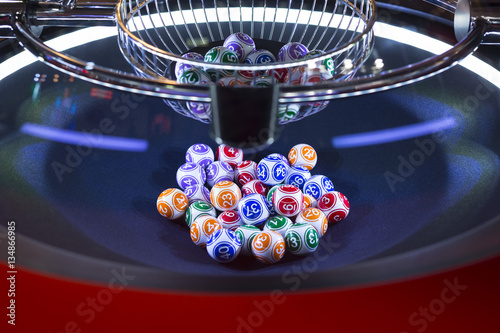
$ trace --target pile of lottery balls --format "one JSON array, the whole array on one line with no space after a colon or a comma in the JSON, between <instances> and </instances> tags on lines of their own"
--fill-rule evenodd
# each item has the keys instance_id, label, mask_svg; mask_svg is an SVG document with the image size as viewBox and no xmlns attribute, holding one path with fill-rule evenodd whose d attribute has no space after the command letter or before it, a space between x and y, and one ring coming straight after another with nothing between
<instances>
[{"instance_id":1,"label":"pile of lottery balls","mask_svg":"<svg viewBox=\"0 0 500 333\"><path fill-rule=\"evenodd\" d=\"M309 51L305 45L297 42L291 42L284 45L276 56L268 50L262 49L257 49L254 41L248 34L237 32L227 37L221 46L213 47L204 55L194 52L189 52L182 55L182 58L205 62L208 66L196 66L178 61L175 68L175 74L178 83L191 84L200 84L215 83L221 86L245 86L268 87L277 82L293 85L309 85L332 79L334 75L334 60L330 57L311 64L314 66L299 66L262 71L243 70L237 71L226 69L214 69L209 63L232 64L242 63L247 64L258 64L265 65L276 62L286 62L309 59L324 54L323 50L315 50Z\"/></svg>"},{"instance_id":2,"label":"pile of lottery balls","mask_svg":"<svg viewBox=\"0 0 500 333\"><path fill-rule=\"evenodd\" d=\"M288 158L278 153L269 154L257 163L250 160L244 160L242 150L225 145L220 145L215 152L207 145L201 143L190 146L186 154L186 163L177 169L176 180L181 189L169 188L162 192L157 199L157 210L163 216L171 220L184 218L187 225L190 229L190 237L197 246L206 248L210 257L221 263L231 262L239 255L249 255L264 263L275 263L282 259L286 251L299 255L306 255L313 252L318 248L319 240L325 233L330 223L336 223L346 218L349 212L349 202L343 194L334 190L334 185L325 175L311 175L311 171L317 163L317 154L312 146L305 144L297 144L289 151Z\"/></svg>"}]
</instances>

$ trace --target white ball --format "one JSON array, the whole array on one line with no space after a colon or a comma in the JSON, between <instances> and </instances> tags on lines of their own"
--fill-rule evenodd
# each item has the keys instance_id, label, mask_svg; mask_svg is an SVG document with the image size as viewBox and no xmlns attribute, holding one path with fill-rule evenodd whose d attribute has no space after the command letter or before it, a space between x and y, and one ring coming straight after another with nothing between
<instances>
[{"instance_id":1,"label":"white ball","mask_svg":"<svg viewBox=\"0 0 500 333\"><path fill-rule=\"evenodd\" d=\"M300 43L296 42L292 42L283 46L280 50L278 54L277 60L281 62L286 62L301 59L306 55L309 51L306 46Z\"/></svg>"},{"instance_id":2,"label":"white ball","mask_svg":"<svg viewBox=\"0 0 500 333\"><path fill-rule=\"evenodd\" d=\"M314 227L318 233L319 237L322 237L326 232L328 228L328 223L326 215L318 208L308 208L301 211L297 216L295 222L298 223L306 223Z\"/></svg>"},{"instance_id":3,"label":"white ball","mask_svg":"<svg viewBox=\"0 0 500 333\"><path fill-rule=\"evenodd\" d=\"M284 181L288 167L279 157L273 156L267 156L259 162L257 169L257 174L259 178L264 184L272 186L282 183Z\"/></svg>"},{"instance_id":4,"label":"white ball","mask_svg":"<svg viewBox=\"0 0 500 333\"><path fill-rule=\"evenodd\" d=\"M239 239L242 244L241 254L246 255L252 255L252 242L255 236L260 233L260 229L258 227L250 225L245 225L238 227L235 232Z\"/></svg>"},{"instance_id":5,"label":"white ball","mask_svg":"<svg viewBox=\"0 0 500 333\"><path fill-rule=\"evenodd\" d=\"M206 176L205 171L202 166L194 163L185 163L177 170L176 179L179 186L183 189L189 186L198 185L204 185L206 180Z\"/></svg>"},{"instance_id":6,"label":"white ball","mask_svg":"<svg viewBox=\"0 0 500 333\"><path fill-rule=\"evenodd\" d=\"M210 191L205 186L201 185L197 184L199 185L188 186L184 189L184 193L187 197L189 202L189 204L191 204L197 201L201 201L208 202L210 201Z\"/></svg>"},{"instance_id":7,"label":"white ball","mask_svg":"<svg viewBox=\"0 0 500 333\"><path fill-rule=\"evenodd\" d=\"M239 62L244 62L248 55L255 51L255 43L251 37L246 34L241 32L237 32L227 37L223 44L223 46L233 51L237 56Z\"/></svg>"},{"instance_id":8,"label":"white ball","mask_svg":"<svg viewBox=\"0 0 500 333\"><path fill-rule=\"evenodd\" d=\"M245 60L246 65L247 64L259 64L264 65L276 62L276 58L274 56L270 51L262 49L259 49L254 51L247 56ZM263 75L267 75L266 71L257 71L258 74Z\"/></svg>"},{"instance_id":9,"label":"white ball","mask_svg":"<svg viewBox=\"0 0 500 333\"><path fill-rule=\"evenodd\" d=\"M246 225L240 217L237 211L233 210L229 210L222 212L217 218L222 228L229 229L233 231L235 231L239 226Z\"/></svg>"},{"instance_id":10,"label":"white ball","mask_svg":"<svg viewBox=\"0 0 500 333\"><path fill-rule=\"evenodd\" d=\"M190 230L190 235L191 239L196 245L201 247L205 247L209 238L212 233L221 228L220 224L218 222L215 217L208 215L202 215L195 219L191 225Z\"/></svg>"},{"instance_id":11,"label":"white ball","mask_svg":"<svg viewBox=\"0 0 500 333\"><path fill-rule=\"evenodd\" d=\"M329 57L323 60L316 61L313 66L307 66L307 71L309 75L316 74L314 73L319 73L324 80L329 80L333 78L335 70L333 58ZM325 52L321 50L314 50L307 53L304 57L304 59L309 59L325 54Z\"/></svg>"},{"instance_id":12,"label":"white ball","mask_svg":"<svg viewBox=\"0 0 500 333\"><path fill-rule=\"evenodd\" d=\"M253 193L244 197L239 201L238 206L238 214L245 224L248 224L257 226L263 224L270 216L266 200L261 194Z\"/></svg>"},{"instance_id":13,"label":"white ball","mask_svg":"<svg viewBox=\"0 0 500 333\"><path fill-rule=\"evenodd\" d=\"M285 235L285 240L287 248L291 253L298 255L303 255L308 254L314 252L318 248L319 242L319 237L318 233L314 227L308 224L304 223L297 223L290 227Z\"/></svg>"},{"instance_id":14,"label":"white ball","mask_svg":"<svg viewBox=\"0 0 500 333\"><path fill-rule=\"evenodd\" d=\"M318 200L318 208L327 215L328 222L334 223L339 222L346 218L349 213L350 209L350 205L348 199L341 193L337 191L333 191L325 194Z\"/></svg>"},{"instance_id":15,"label":"white ball","mask_svg":"<svg viewBox=\"0 0 500 333\"><path fill-rule=\"evenodd\" d=\"M285 237L285 235L287 231L293 224L293 222L287 217L278 215L269 219L264 226L263 230L271 230L277 232L282 236Z\"/></svg>"},{"instance_id":16,"label":"white ball","mask_svg":"<svg viewBox=\"0 0 500 333\"><path fill-rule=\"evenodd\" d=\"M157 200L157 209L160 214L165 217L169 219L176 219L182 216L188 208L188 200L185 194L178 189L170 188L162 192L159 196Z\"/></svg>"},{"instance_id":17,"label":"white ball","mask_svg":"<svg viewBox=\"0 0 500 333\"><path fill-rule=\"evenodd\" d=\"M326 193L334 191L334 186L331 180L327 177L323 175L314 175L304 184L303 193L312 195L317 201Z\"/></svg>"},{"instance_id":18,"label":"white ball","mask_svg":"<svg viewBox=\"0 0 500 333\"><path fill-rule=\"evenodd\" d=\"M216 211L215 209L210 203L202 201L196 201L190 205L186 211L185 220L189 228L192 224L199 216L204 215L210 215L214 217L216 217Z\"/></svg>"},{"instance_id":19,"label":"white ball","mask_svg":"<svg viewBox=\"0 0 500 333\"><path fill-rule=\"evenodd\" d=\"M188 148L185 158L187 163L193 163L198 164L205 168L210 164L213 163L215 158L213 150L207 145L202 143L194 144Z\"/></svg>"},{"instance_id":20,"label":"white ball","mask_svg":"<svg viewBox=\"0 0 500 333\"><path fill-rule=\"evenodd\" d=\"M223 263L227 263L233 261L239 254L241 250L242 245L238 237L234 232L228 229L219 229L212 233L206 245L209 256L218 262Z\"/></svg>"},{"instance_id":21,"label":"white ball","mask_svg":"<svg viewBox=\"0 0 500 333\"><path fill-rule=\"evenodd\" d=\"M310 170L316 165L317 161L317 154L314 148L307 144L296 144L290 151L288 157L291 166L302 166Z\"/></svg>"},{"instance_id":22,"label":"white ball","mask_svg":"<svg viewBox=\"0 0 500 333\"><path fill-rule=\"evenodd\" d=\"M304 185L306 181L310 178L311 178L311 174L309 170L307 168L300 166L293 166L288 169L287 174L284 181L284 184L293 185L297 187L301 190L303 190Z\"/></svg>"},{"instance_id":23,"label":"white ball","mask_svg":"<svg viewBox=\"0 0 500 333\"><path fill-rule=\"evenodd\" d=\"M196 66L184 63L182 61L178 61L176 64L175 69L175 74L177 78L182 75L183 72L189 69L197 68L201 68ZM182 58L193 60L204 61L204 57L200 54L195 52L189 52L183 55L182 54Z\"/></svg>"},{"instance_id":24,"label":"white ball","mask_svg":"<svg viewBox=\"0 0 500 333\"><path fill-rule=\"evenodd\" d=\"M258 260L264 263L275 263L282 259L284 255L285 251L285 244L284 239L279 233L272 231L268 230L261 232L255 236L252 242L252 252L257 259Z\"/></svg>"},{"instance_id":25,"label":"white ball","mask_svg":"<svg viewBox=\"0 0 500 333\"><path fill-rule=\"evenodd\" d=\"M205 54L204 61L207 63L232 64L239 62L237 55L233 51L226 47L222 46L218 46L211 49ZM222 69L218 70L213 68L209 66L205 66L204 68L206 72L214 82L215 82L222 77L230 75L234 75L234 70L226 69Z\"/></svg>"},{"instance_id":26,"label":"white ball","mask_svg":"<svg viewBox=\"0 0 500 333\"><path fill-rule=\"evenodd\" d=\"M232 168L228 163L220 161L216 161L208 165L206 169L206 180L209 186L213 187L217 183L221 181L234 181L234 172Z\"/></svg>"}]
</instances>

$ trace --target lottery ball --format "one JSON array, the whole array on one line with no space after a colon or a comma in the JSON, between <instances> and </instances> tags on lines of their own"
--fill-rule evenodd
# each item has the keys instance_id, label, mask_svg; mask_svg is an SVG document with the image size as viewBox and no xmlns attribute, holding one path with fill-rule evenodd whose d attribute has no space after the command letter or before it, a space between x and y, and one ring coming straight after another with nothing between
<instances>
[{"instance_id":1,"label":"lottery ball","mask_svg":"<svg viewBox=\"0 0 500 333\"><path fill-rule=\"evenodd\" d=\"M285 237L285 235L287 231L293 224L293 222L288 218L284 216L279 216L279 215L269 219L265 224L263 230L271 230L277 232L282 236Z\"/></svg>"},{"instance_id":2,"label":"lottery ball","mask_svg":"<svg viewBox=\"0 0 500 333\"><path fill-rule=\"evenodd\" d=\"M264 184L272 186L282 183L285 178L288 167L279 157L273 156L267 156L258 163L257 172L258 177Z\"/></svg>"},{"instance_id":3,"label":"lottery ball","mask_svg":"<svg viewBox=\"0 0 500 333\"><path fill-rule=\"evenodd\" d=\"M188 207L188 199L184 193L180 189L169 188L162 192L159 196L156 203L158 212L163 216L169 219L176 219L180 217L184 214Z\"/></svg>"},{"instance_id":4,"label":"lottery ball","mask_svg":"<svg viewBox=\"0 0 500 333\"><path fill-rule=\"evenodd\" d=\"M274 153L267 156L273 157L277 157L283 161L287 166L288 167L290 167L288 159L283 155L278 153Z\"/></svg>"},{"instance_id":5,"label":"lottery ball","mask_svg":"<svg viewBox=\"0 0 500 333\"><path fill-rule=\"evenodd\" d=\"M200 67L189 64L183 63L182 61L178 61L176 64L175 69L175 74L177 78L181 76L184 71L191 69L196 69ZM204 57L200 54L195 52L189 52L183 55L182 54L182 58L193 60L204 61Z\"/></svg>"},{"instance_id":6,"label":"lottery ball","mask_svg":"<svg viewBox=\"0 0 500 333\"><path fill-rule=\"evenodd\" d=\"M314 85L320 83L324 80L320 72L318 71L307 71L301 76L300 80L300 84L303 85Z\"/></svg>"},{"instance_id":7,"label":"lottery ball","mask_svg":"<svg viewBox=\"0 0 500 333\"><path fill-rule=\"evenodd\" d=\"M318 208L307 208L300 212L297 216L295 222L298 223L306 223L314 227L318 233L319 237L322 237L328 229L328 223L326 215Z\"/></svg>"},{"instance_id":8,"label":"lottery ball","mask_svg":"<svg viewBox=\"0 0 500 333\"><path fill-rule=\"evenodd\" d=\"M218 221L222 228L229 229L235 231L239 226L246 225L240 217L237 211L233 210L228 210L223 212L217 217Z\"/></svg>"},{"instance_id":9,"label":"lottery ball","mask_svg":"<svg viewBox=\"0 0 500 333\"><path fill-rule=\"evenodd\" d=\"M211 49L205 54L204 58L204 62L207 63L232 64L238 63L238 57L233 51L226 47L222 46L218 46ZM211 78L215 83L219 78L230 75L234 75L234 70L224 69L216 69L206 66L204 68L206 72Z\"/></svg>"},{"instance_id":10,"label":"lottery ball","mask_svg":"<svg viewBox=\"0 0 500 333\"><path fill-rule=\"evenodd\" d=\"M213 206L220 211L234 210L238 207L238 203L241 199L241 192L238 186L234 182L228 181L220 181L213 186L210 193L210 199Z\"/></svg>"},{"instance_id":11,"label":"lottery ball","mask_svg":"<svg viewBox=\"0 0 500 333\"><path fill-rule=\"evenodd\" d=\"M295 67L288 71L288 72L285 78L284 83L288 84L289 85L298 85L302 84L303 80L303 78L306 74L306 70L305 66L298 66L300 67Z\"/></svg>"},{"instance_id":12,"label":"lottery ball","mask_svg":"<svg viewBox=\"0 0 500 333\"><path fill-rule=\"evenodd\" d=\"M239 239L233 231L228 229L219 229L212 233L207 242L206 246L209 256L215 260L220 263L227 263L233 261L239 254L242 248L242 244Z\"/></svg>"},{"instance_id":13,"label":"lottery ball","mask_svg":"<svg viewBox=\"0 0 500 333\"><path fill-rule=\"evenodd\" d=\"M253 180L243 185L241 189L243 196L247 196L247 195L255 193L263 195L267 195L269 189L267 185L265 185L262 181L258 180Z\"/></svg>"},{"instance_id":14,"label":"lottery ball","mask_svg":"<svg viewBox=\"0 0 500 333\"><path fill-rule=\"evenodd\" d=\"M186 212L185 220L188 227L191 227L192 223L199 217L203 215L209 215L213 217L216 217L216 211L215 209L210 203L202 201L198 201L191 204L186 211Z\"/></svg>"},{"instance_id":15,"label":"lottery ball","mask_svg":"<svg viewBox=\"0 0 500 333\"><path fill-rule=\"evenodd\" d=\"M307 69L308 73L313 74L319 73L324 80L329 80L333 78L335 69L334 66L334 61L330 56L325 59L316 61L316 62L309 65ZM314 50L307 53L304 57L304 59L311 59L325 54L325 52L321 50Z\"/></svg>"},{"instance_id":16,"label":"lottery ball","mask_svg":"<svg viewBox=\"0 0 500 333\"><path fill-rule=\"evenodd\" d=\"M205 186L201 185L191 185L193 186L188 186L184 189L184 193L188 199L189 203L190 204L191 204L197 201L203 201L207 202L210 201L210 191Z\"/></svg>"},{"instance_id":17,"label":"lottery ball","mask_svg":"<svg viewBox=\"0 0 500 333\"><path fill-rule=\"evenodd\" d=\"M316 152L312 146L305 144L298 144L293 147L290 151L288 157L291 166L302 166L310 170L316 165L317 161L317 156Z\"/></svg>"},{"instance_id":18,"label":"lottery ball","mask_svg":"<svg viewBox=\"0 0 500 333\"><path fill-rule=\"evenodd\" d=\"M198 185L204 185L206 180L206 175L205 171L202 166L194 163L185 163L177 170L176 179L179 186L183 189L189 186Z\"/></svg>"},{"instance_id":19,"label":"lottery ball","mask_svg":"<svg viewBox=\"0 0 500 333\"><path fill-rule=\"evenodd\" d=\"M225 87L242 86L246 85L246 83L240 79L233 76L226 76L221 78L217 81L217 85Z\"/></svg>"},{"instance_id":20,"label":"lottery ball","mask_svg":"<svg viewBox=\"0 0 500 333\"><path fill-rule=\"evenodd\" d=\"M289 72L289 69L287 68L279 68L271 70L270 75L272 75L277 81L281 83L285 83L285 81Z\"/></svg>"},{"instance_id":21,"label":"lottery ball","mask_svg":"<svg viewBox=\"0 0 500 333\"><path fill-rule=\"evenodd\" d=\"M270 215L273 216L277 215L277 213L274 208L274 202L273 195L276 190L283 185L279 184L281 185L276 185L272 187L271 188L268 192L266 196L266 200L268 205L268 208L270 212Z\"/></svg>"},{"instance_id":22,"label":"lottery ball","mask_svg":"<svg viewBox=\"0 0 500 333\"><path fill-rule=\"evenodd\" d=\"M254 51L247 56L245 60L246 65L247 64L254 65L264 65L276 62L276 58L274 56L270 51L262 49L259 49ZM267 75L266 71L262 70L256 72L260 75Z\"/></svg>"},{"instance_id":23,"label":"lottery ball","mask_svg":"<svg viewBox=\"0 0 500 333\"><path fill-rule=\"evenodd\" d=\"M243 186L249 182L253 180L258 180L257 173L257 165L254 161L246 160L238 163L234 168L234 177L235 181L238 185Z\"/></svg>"},{"instance_id":24,"label":"lottery ball","mask_svg":"<svg viewBox=\"0 0 500 333\"><path fill-rule=\"evenodd\" d=\"M255 44L253 40L250 36L246 34L241 32L236 33L232 34L225 39L223 46L229 49L236 54L239 62L244 62L248 55L249 55L255 51Z\"/></svg>"},{"instance_id":25,"label":"lottery ball","mask_svg":"<svg viewBox=\"0 0 500 333\"><path fill-rule=\"evenodd\" d=\"M281 185L273 194L273 206L276 212L280 215L288 217L292 217L297 215L301 211L303 202L303 195L302 191L295 186L291 185Z\"/></svg>"},{"instance_id":26,"label":"lottery ball","mask_svg":"<svg viewBox=\"0 0 500 333\"><path fill-rule=\"evenodd\" d=\"M203 120L207 120L211 119L211 115L212 113L211 109L211 105L210 103L198 102L187 102L187 109L191 112L190 116L195 117L193 118Z\"/></svg>"},{"instance_id":27,"label":"lottery ball","mask_svg":"<svg viewBox=\"0 0 500 333\"><path fill-rule=\"evenodd\" d=\"M294 104L281 105L278 111L278 118L281 124L289 122L294 119L298 116L301 108L301 104L293 103Z\"/></svg>"},{"instance_id":28,"label":"lottery ball","mask_svg":"<svg viewBox=\"0 0 500 333\"><path fill-rule=\"evenodd\" d=\"M234 168L237 164L243 161L243 152L241 149L228 146L224 144L220 144L216 151L216 160L228 163L232 167Z\"/></svg>"},{"instance_id":29,"label":"lottery ball","mask_svg":"<svg viewBox=\"0 0 500 333\"><path fill-rule=\"evenodd\" d=\"M280 50L278 54L277 59L279 62L287 62L302 59L309 51L306 46L300 43L296 42L292 42L283 46Z\"/></svg>"},{"instance_id":30,"label":"lottery ball","mask_svg":"<svg viewBox=\"0 0 500 333\"><path fill-rule=\"evenodd\" d=\"M211 234L217 230L221 229L220 225L215 217L208 215L202 215L195 219L191 225L190 230L190 236L192 240L196 245L201 247L205 247L209 238Z\"/></svg>"},{"instance_id":31,"label":"lottery ball","mask_svg":"<svg viewBox=\"0 0 500 333\"><path fill-rule=\"evenodd\" d=\"M185 155L185 159L187 163L193 163L198 164L205 168L210 164L214 162L214 154L212 149L208 145L200 143L196 143L189 147Z\"/></svg>"},{"instance_id":32,"label":"lottery ball","mask_svg":"<svg viewBox=\"0 0 500 333\"><path fill-rule=\"evenodd\" d=\"M265 197L261 195L256 193L252 193L244 197L239 201L238 206L238 213L243 222L250 225L258 226L264 223L268 219L270 215L267 207L267 203Z\"/></svg>"},{"instance_id":33,"label":"lottery ball","mask_svg":"<svg viewBox=\"0 0 500 333\"><path fill-rule=\"evenodd\" d=\"M292 253L298 255L305 255L314 252L318 248L319 242L319 236L317 230L313 226L306 223L296 223L289 228L286 233L284 238L286 243L287 249Z\"/></svg>"},{"instance_id":34,"label":"lottery ball","mask_svg":"<svg viewBox=\"0 0 500 333\"><path fill-rule=\"evenodd\" d=\"M304 193L303 209L310 208L310 207L315 208L319 207L318 206L318 203L316 199L311 195L306 193Z\"/></svg>"},{"instance_id":35,"label":"lottery ball","mask_svg":"<svg viewBox=\"0 0 500 333\"><path fill-rule=\"evenodd\" d=\"M264 263L275 263L282 259L284 255L285 251L285 242L283 237L278 233L274 231L269 230L261 232L255 236L252 242L252 252L256 259Z\"/></svg>"},{"instance_id":36,"label":"lottery ball","mask_svg":"<svg viewBox=\"0 0 500 333\"><path fill-rule=\"evenodd\" d=\"M234 172L231 166L225 162L217 161L208 165L206 169L206 180L209 186L213 187L217 183L221 181L234 181Z\"/></svg>"},{"instance_id":37,"label":"lottery ball","mask_svg":"<svg viewBox=\"0 0 500 333\"><path fill-rule=\"evenodd\" d=\"M270 76L259 76L252 82L252 86L256 87L260 87L265 88L272 87L275 81L274 77Z\"/></svg>"},{"instance_id":38,"label":"lottery ball","mask_svg":"<svg viewBox=\"0 0 500 333\"><path fill-rule=\"evenodd\" d=\"M289 185L293 185L297 187L302 190L306 181L310 178L311 178L311 174L309 170L307 168L299 166L293 166L295 167L290 167L287 172L287 174L285 178L284 183Z\"/></svg>"},{"instance_id":39,"label":"lottery ball","mask_svg":"<svg viewBox=\"0 0 500 333\"><path fill-rule=\"evenodd\" d=\"M337 191L325 193L318 201L318 207L326 216L329 222L339 222L346 218L350 210L350 206L347 198L341 193Z\"/></svg>"},{"instance_id":40,"label":"lottery ball","mask_svg":"<svg viewBox=\"0 0 500 333\"><path fill-rule=\"evenodd\" d=\"M258 227L250 225L245 225L238 227L235 232L239 239L242 245L241 252L242 255L252 255L252 242L255 236L260 233L260 229Z\"/></svg>"},{"instance_id":41,"label":"lottery ball","mask_svg":"<svg viewBox=\"0 0 500 333\"><path fill-rule=\"evenodd\" d=\"M186 70L182 72L180 76L177 77L177 83L186 84L197 84L195 85L202 84L212 82L212 79L210 75L204 71L200 69L196 68L192 68Z\"/></svg>"},{"instance_id":42,"label":"lottery ball","mask_svg":"<svg viewBox=\"0 0 500 333\"><path fill-rule=\"evenodd\" d=\"M321 175L314 175L305 182L303 190L304 194L309 194L313 196L317 200L319 200L321 196L328 192L332 192L334 189L334 185L328 177Z\"/></svg>"}]
</instances>

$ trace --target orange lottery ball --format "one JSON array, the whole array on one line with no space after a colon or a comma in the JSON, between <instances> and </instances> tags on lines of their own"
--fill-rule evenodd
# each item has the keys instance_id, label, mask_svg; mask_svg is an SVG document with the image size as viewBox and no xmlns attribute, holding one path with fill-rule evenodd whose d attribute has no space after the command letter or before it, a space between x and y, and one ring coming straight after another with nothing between
<instances>
[{"instance_id":1,"label":"orange lottery ball","mask_svg":"<svg viewBox=\"0 0 500 333\"><path fill-rule=\"evenodd\" d=\"M261 262L270 264L275 263L282 259L284 255L285 251L285 242L283 237L277 232L268 230L258 233L253 239L251 247L254 257Z\"/></svg>"},{"instance_id":2,"label":"orange lottery ball","mask_svg":"<svg viewBox=\"0 0 500 333\"><path fill-rule=\"evenodd\" d=\"M180 217L184 214L188 207L188 199L184 193L180 189L170 188L162 192L159 196L157 200L157 209L160 214L165 217L169 219L176 219Z\"/></svg>"},{"instance_id":3,"label":"orange lottery ball","mask_svg":"<svg viewBox=\"0 0 500 333\"><path fill-rule=\"evenodd\" d=\"M316 152L312 146L305 144L298 144L293 147L290 151L288 157L291 166L302 166L310 170L316 165L317 161L317 156Z\"/></svg>"},{"instance_id":4,"label":"orange lottery ball","mask_svg":"<svg viewBox=\"0 0 500 333\"><path fill-rule=\"evenodd\" d=\"M210 193L210 199L213 206L220 211L235 210L237 207L238 203L242 197L241 191L237 184L233 182L229 181L220 181L213 186Z\"/></svg>"},{"instance_id":5,"label":"orange lottery ball","mask_svg":"<svg viewBox=\"0 0 500 333\"><path fill-rule=\"evenodd\" d=\"M307 208L301 211L297 216L295 222L298 223L306 223L314 227L318 233L319 237L322 237L326 232L328 228L328 221L326 215L322 211L317 208L311 208Z\"/></svg>"},{"instance_id":6,"label":"orange lottery ball","mask_svg":"<svg viewBox=\"0 0 500 333\"><path fill-rule=\"evenodd\" d=\"M195 219L193 223L190 228L190 236L192 240L196 245L201 247L205 247L211 234L217 230L221 229L220 223L218 221L215 217L208 215L202 215Z\"/></svg>"}]
</instances>

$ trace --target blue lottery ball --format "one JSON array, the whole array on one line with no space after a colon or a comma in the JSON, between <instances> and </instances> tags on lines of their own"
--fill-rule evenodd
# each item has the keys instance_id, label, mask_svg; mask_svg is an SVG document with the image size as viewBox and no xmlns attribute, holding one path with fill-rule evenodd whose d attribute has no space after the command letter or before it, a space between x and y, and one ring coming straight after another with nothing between
<instances>
[{"instance_id":1,"label":"blue lottery ball","mask_svg":"<svg viewBox=\"0 0 500 333\"><path fill-rule=\"evenodd\" d=\"M185 163L177 170L176 177L177 182L180 187L184 190L186 187L196 185L204 185L206 180L206 176L205 171L202 166L194 163Z\"/></svg>"},{"instance_id":2,"label":"blue lottery ball","mask_svg":"<svg viewBox=\"0 0 500 333\"><path fill-rule=\"evenodd\" d=\"M242 198L238 204L238 212L240 217L245 224L257 226L262 224L269 218L270 214L267 202L265 197L260 194L256 193L252 193Z\"/></svg>"},{"instance_id":3,"label":"blue lottery ball","mask_svg":"<svg viewBox=\"0 0 500 333\"><path fill-rule=\"evenodd\" d=\"M277 156L273 156L269 155L261 160L258 165L257 169L257 173L258 177L264 184L272 186L282 183L285 179L288 167L285 163L281 158Z\"/></svg>"},{"instance_id":4,"label":"blue lottery ball","mask_svg":"<svg viewBox=\"0 0 500 333\"><path fill-rule=\"evenodd\" d=\"M328 192L334 191L334 186L331 180L327 177L323 175L315 175L308 179L305 183L303 189L303 193L308 194L312 196L317 200L322 196Z\"/></svg>"},{"instance_id":5,"label":"blue lottery ball","mask_svg":"<svg viewBox=\"0 0 500 333\"><path fill-rule=\"evenodd\" d=\"M216 162L209 164L206 169L206 179L209 186L213 187L217 183L224 180L229 181L234 181L234 171L230 165L226 162L216 161Z\"/></svg>"},{"instance_id":6,"label":"blue lottery ball","mask_svg":"<svg viewBox=\"0 0 500 333\"><path fill-rule=\"evenodd\" d=\"M306 168L301 166L298 166L294 167L290 167L287 172L287 176L285 178L284 183L288 185L293 185L297 187L301 190L303 190L305 182L309 179L311 178L311 174L309 170Z\"/></svg>"},{"instance_id":7,"label":"blue lottery ball","mask_svg":"<svg viewBox=\"0 0 500 333\"><path fill-rule=\"evenodd\" d=\"M242 244L239 238L235 233L235 232L228 229L219 229L212 233L207 242L206 248L209 256L218 262L223 263L227 263L233 261L239 254L242 248Z\"/></svg>"}]
</instances>

